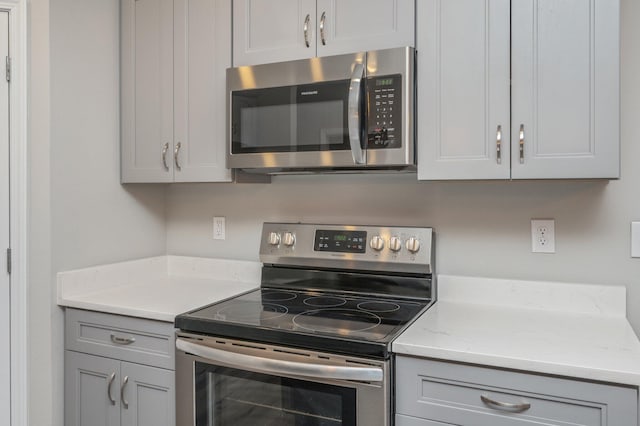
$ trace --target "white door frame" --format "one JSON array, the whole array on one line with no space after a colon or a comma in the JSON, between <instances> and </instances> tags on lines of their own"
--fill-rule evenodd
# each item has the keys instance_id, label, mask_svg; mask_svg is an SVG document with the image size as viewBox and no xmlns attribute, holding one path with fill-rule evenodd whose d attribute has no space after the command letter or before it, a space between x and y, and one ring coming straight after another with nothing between
<instances>
[{"instance_id":1,"label":"white door frame","mask_svg":"<svg viewBox=\"0 0 640 426\"><path fill-rule=\"evenodd\" d=\"M28 321L27 310L27 223L28 213L27 156L28 130L27 115L28 101L27 80L28 76L27 63L27 0L0 0L0 9L9 11L9 48L12 66L10 93L10 185L10 236L12 248L11 299L11 426L28 426L27 383L28 354L27 349L27 325Z\"/></svg>"}]
</instances>

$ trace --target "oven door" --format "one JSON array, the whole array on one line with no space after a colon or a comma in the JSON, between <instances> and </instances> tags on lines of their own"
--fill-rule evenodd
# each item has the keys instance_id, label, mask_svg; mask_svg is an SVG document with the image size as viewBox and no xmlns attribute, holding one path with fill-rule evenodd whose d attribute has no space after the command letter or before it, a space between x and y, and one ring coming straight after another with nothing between
<instances>
[{"instance_id":1,"label":"oven door","mask_svg":"<svg viewBox=\"0 0 640 426\"><path fill-rule=\"evenodd\" d=\"M309 426L341 425L346 426L386 426L390 425L391 407L388 362L358 359L315 352L179 333L176 342L177 351L176 364L177 426L242 426L246 425Z\"/></svg>"},{"instance_id":2,"label":"oven door","mask_svg":"<svg viewBox=\"0 0 640 426\"><path fill-rule=\"evenodd\" d=\"M229 124L228 135L229 145L228 166L232 168L271 170L285 169L358 167L366 165L364 116L366 112L364 53L322 58L227 69L227 79L229 87Z\"/></svg>"}]
</instances>

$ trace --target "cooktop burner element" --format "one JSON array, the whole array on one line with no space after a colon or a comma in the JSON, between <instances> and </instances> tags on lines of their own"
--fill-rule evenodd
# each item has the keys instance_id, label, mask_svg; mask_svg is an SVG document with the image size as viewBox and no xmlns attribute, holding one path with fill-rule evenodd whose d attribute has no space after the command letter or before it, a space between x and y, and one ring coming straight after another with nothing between
<instances>
[{"instance_id":1,"label":"cooktop burner element","mask_svg":"<svg viewBox=\"0 0 640 426\"><path fill-rule=\"evenodd\" d=\"M263 304L261 307L252 303L240 302L222 308L215 313L215 318L222 321L243 322L252 322L262 320L273 320L287 313L288 309L284 306L268 303Z\"/></svg>"},{"instance_id":2,"label":"cooktop burner element","mask_svg":"<svg viewBox=\"0 0 640 426\"><path fill-rule=\"evenodd\" d=\"M351 309L328 308L319 310L305 311L295 316L292 320L294 325L313 332L336 333L336 331L341 335L352 335L356 333L371 330L379 326L382 321L380 317L374 314L368 312Z\"/></svg>"},{"instance_id":3,"label":"cooktop burner element","mask_svg":"<svg viewBox=\"0 0 640 426\"><path fill-rule=\"evenodd\" d=\"M286 291L280 291L276 290L274 291L267 291L262 294L262 299L266 301L286 301L294 299L298 296L294 293Z\"/></svg>"},{"instance_id":4,"label":"cooktop burner element","mask_svg":"<svg viewBox=\"0 0 640 426\"><path fill-rule=\"evenodd\" d=\"M328 225L274 224L266 223L264 227L260 254L263 264L261 288L181 315L176 318L176 327L183 331L258 342L379 358L388 358L391 341L400 333L432 303L432 230L427 228L363 227Z\"/></svg>"},{"instance_id":5,"label":"cooktop burner element","mask_svg":"<svg viewBox=\"0 0 640 426\"><path fill-rule=\"evenodd\" d=\"M390 302L369 301L363 302L357 305L358 309L371 312L394 312L400 309L400 305L396 303Z\"/></svg>"},{"instance_id":6,"label":"cooktop burner element","mask_svg":"<svg viewBox=\"0 0 640 426\"><path fill-rule=\"evenodd\" d=\"M316 296L312 297L304 298L304 304L314 307L326 307L324 308L333 307L337 307L343 305L347 303L346 299L337 297L325 296Z\"/></svg>"}]
</instances>

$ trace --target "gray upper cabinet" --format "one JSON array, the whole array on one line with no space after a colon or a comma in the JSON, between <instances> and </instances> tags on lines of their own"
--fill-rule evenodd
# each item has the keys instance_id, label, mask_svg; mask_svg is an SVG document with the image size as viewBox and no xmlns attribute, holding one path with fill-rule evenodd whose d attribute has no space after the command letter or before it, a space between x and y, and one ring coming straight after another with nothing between
<instances>
[{"instance_id":1,"label":"gray upper cabinet","mask_svg":"<svg viewBox=\"0 0 640 426\"><path fill-rule=\"evenodd\" d=\"M512 2L512 143L513 154L512 177L518 179L539 178L619 178L620 115L619 104L619 53L620 9L619 0L524 0Z\"/></svg>"},{"instance_id":2,"label":"gray upper cabinet","mask_svg":"<svg viewBox=\"0 0 640 426\"><path fill-rule=\"evenodd\" d=\"M369 50L415 45L415 0L234 0L233 5L233 66L250 65L300 59Z\"/></svg>"},{"instance_id":3,"label":"gray upper cabinet","mask_svg":"<svg viewBox=\"0 0 640 426\"><path fill-rule=\"evenodd\" d=\"M214 182L231 180L231 173L225 166L225 124L226 106L224 101L226 89L225 70L231 63L231 0L121 0L121 178L123 183L138 182Z\"/></svg>"},{"instance_id":4,"label":"gray upper cabinet","mask_svg":"<svg viewBox=\"0 0 640 426\"><path fill-rule=\"evenodd\" d=\"M459 0L455 1L437 0L420 0L417 5L418 21L417 33L418 105L418 179L508 179L510 175L510 81L510 29L509 24L510 0Z\"/></svg>"},{"instance_id":5,"label":"gray upper cabinet","mask_svg":"<svg viewBox=\"0 0 640 426\"><path fill-rule=\"evenodd\" d=\"M423 180L490 179L618 178L619 172L619 0L525 0L514 2L506 0L462 0L454 2L426 0L417 3L418 95L418 177Z\"/></svg>"}]
</instances>

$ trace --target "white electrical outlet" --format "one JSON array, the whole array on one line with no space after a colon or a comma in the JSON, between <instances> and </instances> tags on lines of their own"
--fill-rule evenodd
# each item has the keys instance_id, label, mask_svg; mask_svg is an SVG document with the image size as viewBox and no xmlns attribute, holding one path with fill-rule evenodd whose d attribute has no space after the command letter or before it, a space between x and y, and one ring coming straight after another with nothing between
<instances>
[{"instance_id":1,"label":"white electrical outlet","mask_svg":"<svg viewBox=\"0 0 640 426\"><path fill-rule=\"evenodd\" d=\"M631 222L631 258L640 258L640 222Z\"/></svg>"},{"instance_id":2,"label":"white electrical outlet","mask_svg":"<svg viewBox=\"0 0 640 426\"><path fill-rule=\"evenodd\" d=\"M218 240L225 240L225 229L226 225L225 222L225 217L214 217L213 220L213 239Z\"/></svg>"},{"instance_id":3,"label":"white electrical outlet","mask_svg":"<svg viewBox=\"0 0 640 426\"><path fill-rule=\"evenodd\" d=\"M544 220L531 219L532 252L537 253L555 253L555 223L554 219Z\"/></svg>"}]
</instances>

